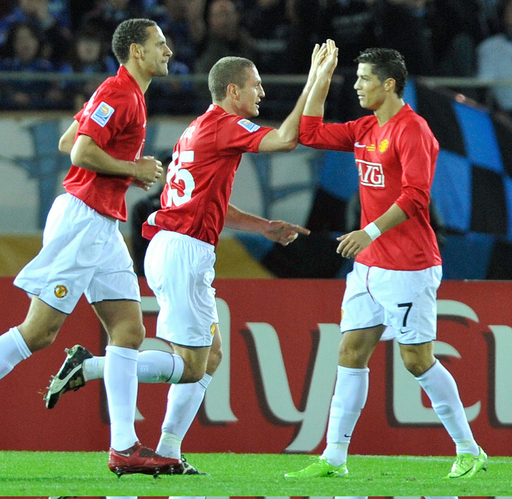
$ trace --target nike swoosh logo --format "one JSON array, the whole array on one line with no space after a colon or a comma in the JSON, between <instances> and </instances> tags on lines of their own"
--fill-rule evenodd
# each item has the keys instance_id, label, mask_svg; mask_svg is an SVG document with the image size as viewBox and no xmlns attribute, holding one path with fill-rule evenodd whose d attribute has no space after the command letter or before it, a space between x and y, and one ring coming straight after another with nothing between
<instances>
[{"instance_id":1,"label":"nike swoosh logo","mask_svg":"<svg viewBox=\"0 0 512 499\"><path fill-rule=\"evenodd\" d=\"M353 145L356 147L361 148L365 148L366 146L367 145L361 144L358 142L357 142Z\"/></svg>"},{"instance_id":2,"label":"nike swoosh logo","mask_svg":"<svg viewBox=\"0 0 512 499\"><path fill-rule=\"evenodd\" d=\"M117 453L119 456L128 458L132 455L130 453L122 452L117 451Z\"/></svg>"}]
</instances>

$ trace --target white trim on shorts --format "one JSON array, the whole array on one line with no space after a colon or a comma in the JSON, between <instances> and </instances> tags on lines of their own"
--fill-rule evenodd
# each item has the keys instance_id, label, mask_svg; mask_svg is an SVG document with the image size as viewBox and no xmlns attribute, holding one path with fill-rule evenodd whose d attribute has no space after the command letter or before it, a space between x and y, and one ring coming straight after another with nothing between
<instances>
[{"instance_id":1,"label":"white trim on shorts","mask_svg":"<svg viewBox=\"0 0 512 499\"><path fill-rule=\"evenodd\" d=\"M215 250L214 246L192 237L172 231L161 230L151 240L146 253L145 262L145 273L148 284L157 298L160 308L157 320L157 329L156 336L175 344L193 347L208 347L212 344L215 325L219 322L215 298L215 289L211 286L214 279Z\"/></svg>"},{"instance_id":2,"label":"white trim on shorts","mask_svg":"<svg viewBox=\"0 0 512 499\"><path fill-rule=\"evenodd\" d=\"M91 304L105 300L130 300L140 302L140 293L137 277L133 270L133 263L125 242L119 230L119 222L102 215L71 194L65 193L56 198L48 215L43 235L43 245L38 255L22 269L13 283L31 295L37 295L43 302L64 313L70 315L83 293Z\"/></svg>"},{"instance_id":3,"label":"white trim on shorts","mask_svg":"<svg viewBox=\"0 0 512 499\"><path fill-rule=\"evenodd\" d=\"M363 329L384 325L386 329L382 339L394 339L403 344L420 344L435 340L437 331L437 290L441 282L442 269L440 265L417 271L400 271L371 267L355 262L353 270L347 275L346 287L342 304L342 320L340 324L340 332Z\"/></svg>"}]
</instances>

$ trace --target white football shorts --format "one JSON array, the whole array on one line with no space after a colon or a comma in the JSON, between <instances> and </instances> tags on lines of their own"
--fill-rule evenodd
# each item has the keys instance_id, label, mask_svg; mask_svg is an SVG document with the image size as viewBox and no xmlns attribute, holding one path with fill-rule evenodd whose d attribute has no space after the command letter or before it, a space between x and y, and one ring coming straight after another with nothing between
<instances>
[{"instance_id":1,"label":"white football shorts","mask_svg":"<svg viewBox=\"0 0 512 499\"><path fill-rule=\"evenodd\" d=\"M436 302L437 290L442 280L442 266L436 266L416 271L398 271L371 267L355 262L353 270L347 275L346 288L342 303L342 318L340 326L341 332L372 327L385 324L386 328L381 340L394 339L403 344L420 344L435 340L437 331L437 306Z\"/></svg>"},{"instance_id":2,"label":"white football shorts","mask_svg":"<svg viewBox=\"0 0 512 499\"><path fill-rule=\"evenodd\" d=\"M161 230L151 239L145 258L145 273L148 284L156 296L160 309L157 320L157 329L156 336L165 340L179 345L193 347L207 347L212 345L215 324L219 322L215 298L215 289L211 286L214 279L215 250L213 245L176 232Z\"/></svg>"},{"instance_id":3,"label":"white football shorts","mask_svg":"<svg viewBox=\"0 0 512 499\"><path fill-rule=\"evenodd\" d=\"M49 212L43 234L43 245L38 255L22 269L13 283L31 295L37 295L43 302L64 313L70 315L83 293L91 304L105 300L127 300L140 301L140 292L137 277L133 270L133 263L125 242L119 230L119 222L101 215L76 197L66 193L56 198Z\"/></svg>"}]
</instances>

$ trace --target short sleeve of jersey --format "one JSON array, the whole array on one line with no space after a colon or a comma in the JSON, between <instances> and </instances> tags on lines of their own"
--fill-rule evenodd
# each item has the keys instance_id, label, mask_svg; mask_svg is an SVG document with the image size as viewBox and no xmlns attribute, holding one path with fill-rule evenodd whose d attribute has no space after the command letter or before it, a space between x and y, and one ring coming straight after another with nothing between
<instances>
[{"instance_id":1,"label":"short sleeve of jersey","mask_svg":"<svg viewBox=\"0 0 512 499\"><path fill-rule=\"evenodd\" d=\"M74 116L74 119L79 122L80 122L84 111L87 105L87 102L86 102L81 110L77 112Z\"/></svg>"},{"instance_id":2,"label":"short sleeve of jersey","mask_svg":"<svg viewBox=\"0 0 512 499\"><path fill-rule=\"evenodd\" d=\"M104 86L99 88L91 98L82 112L78 133L90 136L98 145L99 147L104 148L123 122L127 119L128 108L130 107L130 100L126 100L126 96L116 91L115 87Z\"/></svg>"},{"instance_id":3,"label":"short sleeve of jersey","mask_svg":"<svg viewBox=\"0 0 512 499\"><path fill-rule=\"evenodd\" d=\"M260 126L246 119L233 115L225 115L220 118L217 127L217 148L220 155L230 155L242 152L257 152L260 144L264 136L274 128Z\"/></svg>"}]
</instances>

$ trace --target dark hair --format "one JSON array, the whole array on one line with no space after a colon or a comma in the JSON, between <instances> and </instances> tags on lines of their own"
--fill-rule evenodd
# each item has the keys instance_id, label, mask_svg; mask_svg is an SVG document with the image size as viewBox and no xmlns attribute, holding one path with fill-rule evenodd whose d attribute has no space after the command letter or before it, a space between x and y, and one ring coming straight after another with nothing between
<instances>
[{"instance_id":1,"label":"dark hair","mask_svg":"<svg viewBox=\"0 0 512 499\"><path fill-rule=\"evenodd\" d=\"M233 83L242 88L243 88L248 77L246 69L255 67L255 65L251 60L241 57L228 56L222 58L214 64L209 73L208 80L208 85L213 101L218 102L224 99L226 95L226 90L229 84Z\"/></svg>"},{"instance_id":2,"label":"dark hair","mask_svg":"<svg viewBox=\"0 0 512 499\"><path fill-rule=\"evenodd\" d=\"M157 26L156 22L149 19L139 18L137 19L128 19L119 24L114 33L112 40L112 50L117 59L120 64L124 64L128 61L130 52L130 46L134 43L144 46L150 35L147 28Z\"/></svg>"},{"instance_id":3,"label":"dark hair","mask_svg":"<svg viewBox=\"0 0 512 499\"><path fill-rule=\"evenodd\" d=\"M384 82L388 78L394 79L396 83L395 91L399 98L403 96L408 74L404 58L401 53L393 49L383 48L368 48L360 53L360 54L354 61L358 63L367 63L372 64L372 72L378 76L380 82Z\"/></svg>"}]
</instances>

